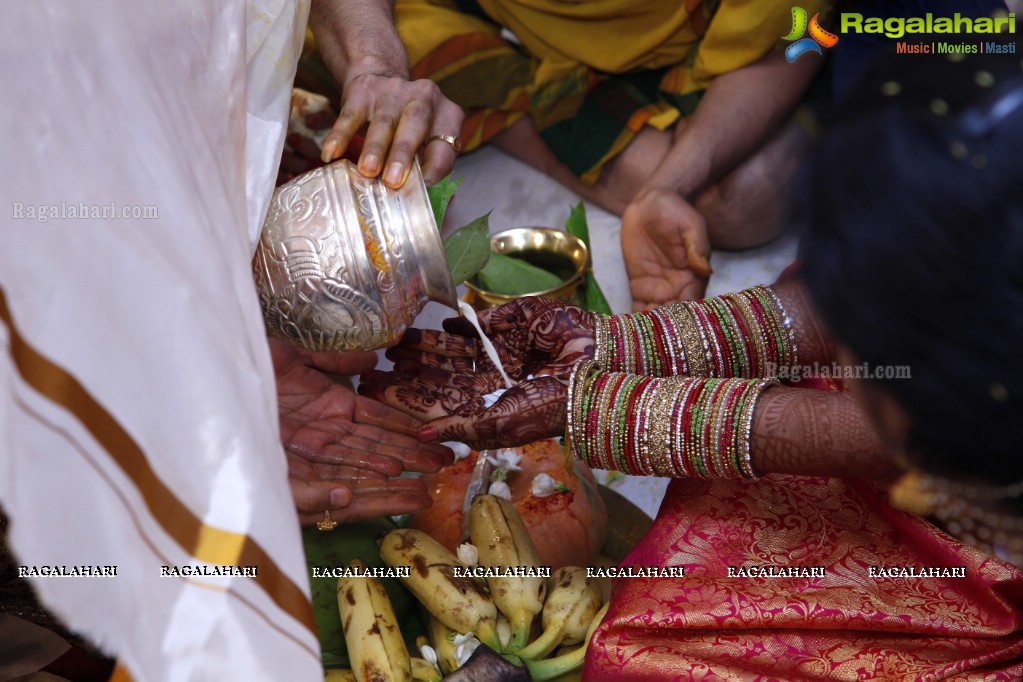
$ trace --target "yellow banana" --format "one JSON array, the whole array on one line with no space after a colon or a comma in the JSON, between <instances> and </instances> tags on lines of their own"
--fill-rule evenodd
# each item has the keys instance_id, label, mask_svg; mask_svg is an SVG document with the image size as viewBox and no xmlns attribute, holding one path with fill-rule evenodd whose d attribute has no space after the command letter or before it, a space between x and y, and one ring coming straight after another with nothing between
<instances>
[{"instance_id":1,"label":"yellow banana","mask_svg":"<svg viewBox=\"0 0 1023 682\"><path fill-rule=\"evenodd\" d=\"M437 654L442 673L449 674L458 668L455 652L456 648L452 640L454 632L440 621L431 615L427 615L428 622L427 627L431 644Z\"/></svg>"},{"instance_id":2,"label":"yellow banana","mask_svg":"<svg viewBox=\"0 0 1023 682\"><path fill-rule=\"evenodd\" d=\"M553 573L548 585L548 593L541 617L543 632L538 638L516 653L523 658L538 659L545 657L558 646L564 644L574 644L582 641L594 615L602 606L602 595L595 579L587 577L586 569L578 567L562 567Z\"/></svg>"},{"instance_id":3,"label":"yellow banana","mask_svg":"<svg viewBox=\"0 0 1023 682\"><path fill-rule=\"evenodd\" d=\"M411 667L413 679L419 682L440 682L442 678L441 672L430 662L422 658L416 657L411 657Z\"/></svg>"},{"instance_id":4,"label":"yellow banana","mask_svg":"<svg viewBox=\"0 0 1023 682\"><path fill-rule=\"evenodd\" d=\"M493 495L480 495L473 500L470 510L469 529L471 538L479 553L479 565L494 568L540 567L539 555L520 516L510 501ZM538 576L488 577L488 585L494 603L510 622L511 634L509 649L513 651L524 646L528 640L533 620L542 611L546 592L546 578Z\"/></svg>"},{"instance_id":5,"label":"yellow banana","mask_svg":"<svg viewBox=\"0 0 1023 682\"><path fill-rule=\"evenodd\" d=\"M325 669L324 682L357 682L354 673L348 669Z\"/></svg>"},{"instance_id":6,"label":"yellow banana","mask_svg":"<svg viewBox=\"0 0 1023 682\"><path fill-rule=\"evenodd\" d=\"M469 571L452 553L427 534L413 529L402 528L391 531L384 538L380 547L381 558L392 567L409 567L408 576L400 578L403 582L433 616L458 633L472 632L481 641L497 651L500 647L496 629L496 607L480 580L469 575L456 575L456 570Z\"/></svg>"},{"instance_id":7,"label":"yellow banana","mask_svg":"<svg viewBox=\"0 0 1023 682\"><path fill-rule=\"evenodd\" d=\"M545 682L575 670L582 666L590 639L606 613L609 605L605 604L593 617L584 636L582 644L574 650L556 657L540 660L524 660L525 664L530 673L533 682Z\"/></svg>"},{"instance_id":8,"label":"yellow banana","mask_svg":"<svg viewBox=\"0 0 1023 682\"><path fill-rule=\"evenodd\" d=\"M373 576L338 577L337 594L340 616L352 668L357 680L364 681L410 682L412 678L410 658L398 623L388 596L381 582ZM365 564L356 558L349 565L351 569L365 570Z\"/></svg>"}]
</instances>

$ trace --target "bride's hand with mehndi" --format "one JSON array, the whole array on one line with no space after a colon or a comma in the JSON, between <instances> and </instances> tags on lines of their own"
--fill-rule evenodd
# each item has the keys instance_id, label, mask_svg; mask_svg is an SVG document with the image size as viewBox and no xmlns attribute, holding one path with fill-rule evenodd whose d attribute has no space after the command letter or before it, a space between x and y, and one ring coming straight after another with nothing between
<instances>
[{"instance_id":1,"label":"bride's hand with mehndi","mask_svg":"<svg viewBox=\"0 0 1023 682\"><path fill-rule=\"evenodd\" d=\"M363 375L358 391L427 422L418 432L422 442L460 441L477 448L508 447L562 434L565 428L568 377L575 362L594 357L594 333L590 314L577 307L553 300L528 297L478 314L481 327L493 343L506 372L514 384L488 406L485 397L505 388L502 377L487 356L472 326L462 317L444 321L445 332L409 328L401 342L386 353L395 364L393 372L374 371Z\"/></svg>"}]
</instances>

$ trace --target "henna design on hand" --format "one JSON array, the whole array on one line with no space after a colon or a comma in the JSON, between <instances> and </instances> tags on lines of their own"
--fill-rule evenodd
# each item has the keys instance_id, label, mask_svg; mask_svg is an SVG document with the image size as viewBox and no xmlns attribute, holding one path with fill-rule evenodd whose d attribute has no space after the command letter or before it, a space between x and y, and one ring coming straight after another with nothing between
<instances>
[{"instance_id":1,"label":"henna design on hand","mask_svg":"<svg viewBox=\"0 0 1023 682\"><path fill-rule=\"evenodd\" d=\"M508 391L489 409L479 417L476 427L478 440L477 447L494 447L522 445L546 438L554 437L564 433L567 419L567 383L552 377L544 377L520 385Z\"/></svg>"},{"instance_id":2,"label":"henna design on hand","mask_svg":"<svg viewBox=\"0 0 1023 682\"><path fill-rule=\"evenodd\" d=\"M465 417L477 414L483 410L483 401L481 396L450 386L437 386L423 382L413 377L401 377L394 386L394 399L399 407L412 414L421 413L425 416L430 416L439 411L445 414Z\"/></svg>"},{"instance_id":3,"label":"henna design on hand","mask_svg":"<svg viewBox=\"0 0 1023 682\"><path fill-rule=\"evenodd\" d=\"M779 298L792 320L793 328L798 348L798 362L805 366L818 362L823 365L829 364L836 359L836 345L833 338L828 333L811 305L809 297L800 281L795 279L775 283L770 288Z\"/></svg>"},{"instance_id":4,"label":"henna design on hand","mask_svg":"<svg viewBox=\"0 0 1023 682\"><path fill-rule=\"evenodd\" d=\"M494 405L480 414L466 418L454 417L437 420L431 423L438 431L442 440L455 440L466 443L477 449L517 446L563 434L567 417L567 383L553 377L542 377L518 385L506 391Z\"/></svg>"},{"instance_id":5,"label":"henna design on hand","mask_svg":"<svg viewBox=\"0 0 1023 682\"><path fill-rule=\"evenodd\" d=\"M393 373L372 372L364 376L359 391L421 419L434 419L443 440L455 440L479 447L519 445L563 433L565 427L568 377L575 362L593 357L595 351L594 332L590 315L580 308L555 300L529 297L480 313L480 324L493 344L508 375L519 384L505 392L491 408L484 409L483 396L504 387L498 371L473 339L459 335L468 332L462 318L444 320L446 333L419 331L407 335L400 347L387 352L396 363ZM475 352L475 373L466 367L471 361L463 353Z\"/></svg>"},{"instance_id":6,"label":"henna design on hand","mask_svg":"<svg viewBox=\"0 0 1023 682\"><path fill-rule=\"evenodd\" d=\"M756 406L752 434L752 450L754 469L760 473L783 473L858 478L892 478L898 475L899 469L876 435L868 419L850 394L799 388L774 387L766 390Z\"/></svg>"}]
</instances>

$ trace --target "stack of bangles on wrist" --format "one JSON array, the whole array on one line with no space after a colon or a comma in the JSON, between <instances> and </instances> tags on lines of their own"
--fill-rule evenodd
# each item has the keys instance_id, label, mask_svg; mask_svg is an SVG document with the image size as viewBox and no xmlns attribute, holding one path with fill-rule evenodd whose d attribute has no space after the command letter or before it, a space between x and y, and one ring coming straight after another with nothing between
<instances>
[{"instance_id":1,"label":"stack of bangles on wrist","mask_svg":"<svg viewBox=\"0 0 1023 682\"><path fill-rule=\"evenodd\" d=\"M761 393L777 380L762 380L673 377L662 378L598 370L595 361L581 361L574 366L569 382L568 423L567 437L569 450L592 468L620 471L637 475L705 478L756 478L751 458L751 430L755 405Z\"/></svg>"},{"instance_id":2,"label":"stack of bangles on wrist","mask_svg":"<svg viewBox=\"0 0 1023 682\"><path fill-rule=\"evenodd\" d=\"M638 313L608 316L592 313L596 346L595 360L600 369L659 377L682 375L692 377L777 377L781 368L794 368L797 364L797 349L792 321L774 292L762 285L738 292L700 301L685 301Z\"/></svg>"}]
</instances>

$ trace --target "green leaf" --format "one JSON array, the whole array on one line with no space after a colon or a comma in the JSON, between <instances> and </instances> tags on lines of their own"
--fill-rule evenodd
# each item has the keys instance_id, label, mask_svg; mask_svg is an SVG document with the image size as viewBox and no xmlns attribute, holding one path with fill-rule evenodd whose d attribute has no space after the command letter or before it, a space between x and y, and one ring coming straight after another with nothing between
<instances>
[{"instance_id":1,"label":"green leaf","mask_svg":"<svg viewBox=\"0 0 1023 682\"><path fill-rule=\"evenodd\" d=\"M611 308L598 283L593 273L589 270L585 275L582 287L584 290L584 308L591 312L609 315L613 314Z\"/></svg>"},{"instance_id":2,"label":"green leaf","mask_svg":"<svg viewBox=\"0 0 1023 682\"><path fill-rule=\"evenodd\" d=\"M577 205L571 208L569 216L565 224L566 231L580 239L589 249L590 245L588 225L585 212L585 205L581 200Z\"/></svg>"},{"instance_id":3,"label":"green leaf","mask_svg":"<svg viewBox=\"0 0 1023 682\"><path fill-rule=\"evenodd\" d=\"M610 306L601 290L591 269L586 274L580 288L582 292L582 307L589 311L604 314L612 314ZM567 231L581 240L585 244L591 255L590 263L592 267L592 248L590 244L588 225L585 212L584 202L580 202L572 208L564 226Z\"/></svg>"},{"instance_id":4,"label":"green leaf","mask_svg":"<svg viewBox=\"0 0 1023 682\"><path fill-rule=\"evenodd\" d=\"M485 267L490 257L489 212L460 228L444 240L444 248L452 278L455 283L460 283L472 277Z\"/></svg>"},{"instance_id":5,"label":"green leaf","mask_svg":"<svg viewBox=\"0 0 1023 682\"><path fill-rule=\"evenodd\" d=\"M444 219L447 207L457 188L461 182L461 178L457 180L452 180L450 174L433 185L427 187L427 191L438 229L442 229Z\"/></svg>"},{"instance_id":6,"label":"green leaf","mask_svg":"<svg viewBox=\"0 0 1023 682\"><path fill-rule=\"evenodd\" d=\"M477 274L476 279L480 287L489 292L517 296L545 291L559 286L564 281L553 274L522 259L494 253L484 268Z\"/></svg>"},{"instance_id":7,"label":"green leaf","mask_svg":"<svg viewBox=\"0 0 1023 682\"><path fill-rule=\"evenodd\" d=\"M307 566L311 573L313 568L345 568L353 558L360 558L368 567L382 567L387 565L380 557L376 539L395 527L388 518L369 521L348 523L333 532L322 532L311 526L301 529ZM313 613L320 642L323 667L351 667L338 610L336 592L337 579L332 577L310 577ZM413 614L416 602L413 597L396 578L381 578L400 624L406 622Z\"/></svg>"}]
</instances>

